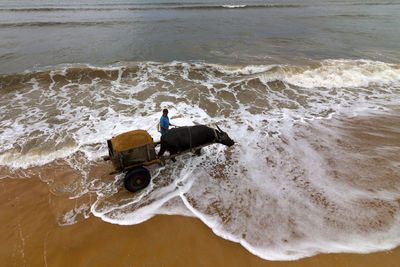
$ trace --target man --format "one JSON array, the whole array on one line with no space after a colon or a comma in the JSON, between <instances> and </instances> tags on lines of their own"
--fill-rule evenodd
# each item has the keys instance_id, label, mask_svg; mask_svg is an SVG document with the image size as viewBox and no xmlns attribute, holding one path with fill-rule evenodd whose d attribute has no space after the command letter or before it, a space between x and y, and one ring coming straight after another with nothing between
<instances>
[{"instance_id":1,"label":"man","mask_svg":"<svg viewBox=\"0 0 400 267\"><path fill-rule=\"evenodd\" d=\"M168 109L164 109L163 112L163 114L160 119L160 129L161 135L165 134L168 130L170 125L173 126L169 121L168 114Z\"/></svg>"}]
</instances>

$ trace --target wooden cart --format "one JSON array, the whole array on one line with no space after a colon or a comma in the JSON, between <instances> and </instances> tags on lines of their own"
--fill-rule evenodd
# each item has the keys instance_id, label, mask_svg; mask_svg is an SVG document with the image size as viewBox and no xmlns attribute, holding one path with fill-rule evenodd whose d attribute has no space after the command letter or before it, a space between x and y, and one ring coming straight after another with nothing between
<instances>
[{"instance_id":1,"label":"wooden cart","mask_svg":"<svg viewBox=\"0 0 400 267\"><path fill-rule=\"evenodd\" d=\"M104 157L104 160L111 160L114 170L109 174L115 174L125 172L127 172L124 179L124 185L129 191L134 192L144 188L149 184L151 179L150 172L142 166L147 166L156 163L161 163L161 160L157 156L155 150L156 145L148 132L143 130L136 130L124 133L107 140L109 155L108 157Z\"/></svg>"},{"instance_id":2,"label":"wooden cart","mask_svg":"<svg viewBox=\"0 0 400 267\"><path fill-rule=\"evenodd\" d=\"M183 151L173 155L158 157L156 153L155 148L160 142L154 143L153 139L147 131L143 130L134 130L119 135L107 140L109 156L103 157L104 160L111 160L114 170L109 174L115 174L125 172L124 185L128 191L135 192L144 188L147 187L150 182L151 178L150 172L143 166L148 166L154 164L163 164L166 160L188 152L192 152L203 147L214 143L215 142L209 143Z\"/></svg>"}]
</instances>

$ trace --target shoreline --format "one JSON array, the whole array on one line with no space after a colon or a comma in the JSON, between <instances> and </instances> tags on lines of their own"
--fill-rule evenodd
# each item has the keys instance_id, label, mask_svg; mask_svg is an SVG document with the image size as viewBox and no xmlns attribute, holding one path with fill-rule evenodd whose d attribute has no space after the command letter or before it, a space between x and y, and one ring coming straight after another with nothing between
<instances>
[{"instance_id":1,"label":"shoreline","mask_svg":"<svg viewBox=\"0 0 400 267\"><path fill-rule=\"evenodd\" d=\"M204 224L199 219L180 216L158 215L141 224L129 226L116 225L107 223L92 215L88 219L80 218L77 223L67 226L60 226L57 222L57 214L63 205L62 196L57 197L50 193L46 184L38 179L10 179L6 178L0 180L0 216L1 234L4 238L0 244L0 256L6 266L108 266L117 264L119 266L231 266L378 266L395 266L400 260L400 247L389 251L384 251L367 254L350 254L346 253L322 254L293 261L270 261L262 259L250 253L239 244L218 237Z\"/></svg>"}]
</instances>

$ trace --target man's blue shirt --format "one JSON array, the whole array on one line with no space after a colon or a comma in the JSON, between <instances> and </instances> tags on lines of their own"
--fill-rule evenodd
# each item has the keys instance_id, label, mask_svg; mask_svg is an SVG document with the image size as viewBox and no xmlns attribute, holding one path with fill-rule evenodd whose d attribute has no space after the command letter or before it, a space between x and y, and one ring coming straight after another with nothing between
<instances>
[{"instance_id":1,"label":"man's blue shirt","mask_svg":"<svg viewBox=\"0 0 400 267\"><path fill-rule=\"evenodd\" d=\"M163 114L160 119L160 131L162 135L167 131L161 128L161 127L165 127L165 128L169 129L169 118L164 116Z\"/></svg>"}]
</instances>

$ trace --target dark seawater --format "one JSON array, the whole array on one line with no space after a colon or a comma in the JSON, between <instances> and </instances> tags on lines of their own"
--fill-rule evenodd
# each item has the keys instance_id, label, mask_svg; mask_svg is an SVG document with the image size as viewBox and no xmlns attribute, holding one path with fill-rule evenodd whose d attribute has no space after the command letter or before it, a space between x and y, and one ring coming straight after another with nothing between
<instances>
[{"instance_id":1,"label":"dark seawater","mask_svg":"<svg viewBox=\"0 0 400 267\"><path fill-rule=\"evenodd\" d=\"M175 60L185 61L189 60L238 65L257 64L296 63L313 60L344 58L349 59L369 59L387 62L399 62L400 26L400 5L398 1L319 1L313 0L291 1L159 1L107 1L97 0L75 1L13 1L3 0L0 4L0 73L14 73L34 68L40 68L65 63L89 63L97 66L122 61L154 61L169 62Z\"/></svg>"},{"instance_id":2,"label":"dark seawater","mask_svg":"<svg viewBox=\"0 0 400 267\"><path fill-rule=\"evenodd\" d=\"M158 214L177 214L199 218L219 236L239 243L255 255L270 260L292 260L320 253L345 252L365 253L394 248L400 244L400 48L400 2L392 0L384 1L134 1L9 1L1 0L0 9L0 179L40 177L52 194L67 196L75 201L75 207L56 216L60 225L74 224L91 216L96 216L107 222L126 225L138 224ZM217 123L237 142L232 148L216 145L205 148L201 157L182 156L174 163L150 167L152 181L144 191L133 194L123 188L123 175L109 176L111 166L100 158L107 154L106 140L118 134L135 129L146 129L157 141L160 136L155 127L165 106L170 110L171 122L177 125L205 124L214 127Z\"/></svg>"}]
</instances>

